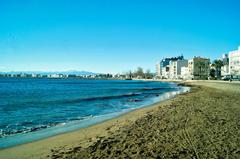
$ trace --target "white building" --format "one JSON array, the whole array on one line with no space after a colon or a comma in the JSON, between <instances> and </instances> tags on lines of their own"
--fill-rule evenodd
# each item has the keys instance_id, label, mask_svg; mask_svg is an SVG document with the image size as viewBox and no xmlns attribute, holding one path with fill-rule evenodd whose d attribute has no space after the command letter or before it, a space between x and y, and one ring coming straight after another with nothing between
<instances>
[{"instance_id":1,"label":"white building","mask_svg":"<svg viewBox=\"0 0 240 159\"><path fill-rule=\"evenodd\" d=\"M229 61L228 54L223 54L222 57L223 66L221 68L221 76L225 76L229 74Z\"/></svg>"},{"instance_id":2,"label":"white building","mask_svg":"<svg viewBox=\"0 0 240 159\"><path fill-rule=\"evenodd\" d=\"M170 68L168 64L167 66L166 66L161 69L162 73L162 78L165 79L169 79L170 77Z\"/></svg>"},{"instance_id":3,"label":"white building","mask_svg":"<svg viewBox=\"0 0 240 159\"><path fill-rule=\"evenodd\" d=\"M229 52L229 73L232 75L240 75L240 47L239 45L238 50L233 51Z\"/></svg>"},{"instance_id":4,"label":"white building","mask_svg":"<svg viewBox=\"0 0 240 159\"><path fill-rule=\"evenodd\" d=\"M170 73L170 78L172 79L176 79L181 78L181 68L184 67L188 66L188 60L184 60L184 59L182 60L170 61L170 66L169 64L170 71L169 69Z\"/></svg>"},{"instance_id":5,"label":"white building","mask_svg":"<svg viewBox=\"0 0 240 159\"><path fill-rule=\"evenodd\" d=\"M183 55L176 57L164 58L158 63L156 65L156 74L157 78L169 78L169 69L170 61L184 60L182 59L184 59Z\"/></svg>"},{"instance_id":6,"label":"white building","mask_svg":"<svg viewBox=\"0 0 240 159\"><path fill-rule=\"evenodd\" d=\"M48 78L58 78L62 77L58 74L52 74L48 75Z\"/></svg>"},{"instance_id":7,"label":"white building","mask_svg":"<svg viewBox=\"0 0 240 159\"><path fill-rule=\"evenodd\" d=\"M161 69L161 65L159 61L156 65L156 75L157 77L161 77L162 73Z\"/></svg>"},{"instance_id":8,"label":"white building","mask_svg":"<svg viewBox=\"0 0 240 159\"><path fill-rule=\"evenodd\" d=\"M181 67L181 79L188 80L186 79L191 79L189 71L189 68L187 67Z\"/></svg>"}]
</instances>

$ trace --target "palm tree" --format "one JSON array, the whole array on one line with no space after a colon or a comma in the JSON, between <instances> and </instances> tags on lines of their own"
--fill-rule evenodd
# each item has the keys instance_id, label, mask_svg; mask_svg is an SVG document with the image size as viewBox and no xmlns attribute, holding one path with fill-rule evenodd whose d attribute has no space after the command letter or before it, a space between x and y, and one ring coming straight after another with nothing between
<instances>
[{"instance_id":1,"label":"palm tree","mask_svg":"<svg viewBox=\"0 0 240 159\"><path fill-rule=\"evenodd\" d=\"M221 68L223 65L223 61L221 60L214 60L213 63L216 69L216 74L217 78L221 78Z\"/></svg>"}]
</instances>

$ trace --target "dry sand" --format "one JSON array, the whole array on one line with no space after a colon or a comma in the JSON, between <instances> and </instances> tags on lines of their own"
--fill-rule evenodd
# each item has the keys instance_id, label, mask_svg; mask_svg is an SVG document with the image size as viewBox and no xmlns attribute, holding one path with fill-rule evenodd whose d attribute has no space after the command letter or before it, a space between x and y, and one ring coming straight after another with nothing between
<instances>
[{"instance_id":1,"label":"dry sand","mask_svg":"<svg viewBox=\"0 0 240 159\"><path fill-rule=\"evenodd\" d=\"M68 133L31 143L18 146L0 151L0 159L17 158L240 158L240 83L216 82L196 81L198 82L186 82L193 86L191 93L179 95L176 98L134 111L119 117L91 127Z\"/></svg>"}]
</instances>

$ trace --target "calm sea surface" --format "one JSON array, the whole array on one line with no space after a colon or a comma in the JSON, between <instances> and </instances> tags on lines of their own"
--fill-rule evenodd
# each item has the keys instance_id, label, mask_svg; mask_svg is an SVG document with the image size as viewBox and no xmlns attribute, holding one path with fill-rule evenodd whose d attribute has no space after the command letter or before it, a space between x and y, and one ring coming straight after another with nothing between
<instances>
[{"instance_id":1,"label":"calm sea surface","mask_svg":"<svg viewBox=\"0 0 240 159\"><path fill-rule=\"evenodd\" d=\"M179 87L173 83L150 82L142 81L101 80L90 80L68 79L34 79L12 78L0 78L0 148L3 148L32 141L84 127L112 118L129 111L138 108L172 97L187 90L187 88Z\"/></svg>"}]
</instances>

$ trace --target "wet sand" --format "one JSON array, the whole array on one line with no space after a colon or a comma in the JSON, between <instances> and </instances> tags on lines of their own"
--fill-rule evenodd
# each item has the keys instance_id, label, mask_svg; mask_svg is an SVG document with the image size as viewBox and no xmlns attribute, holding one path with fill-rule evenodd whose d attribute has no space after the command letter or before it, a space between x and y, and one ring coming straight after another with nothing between
<instances>
[{"instance_id":1,"label":"wet sand","mask_svg":"<svg viewBox=\"0 0 240 159\"><path fill-rule=\"evenodd\" d=\"M176 98L137 110L97 125L87 128L53 137L35 142L14 147L9 149L0 150L0 158L8 159L9 158L102 158L240 158L240 83L194 81L185 83L192 86L192 92L176 96Z\"/></svg>"}]
</instances>

